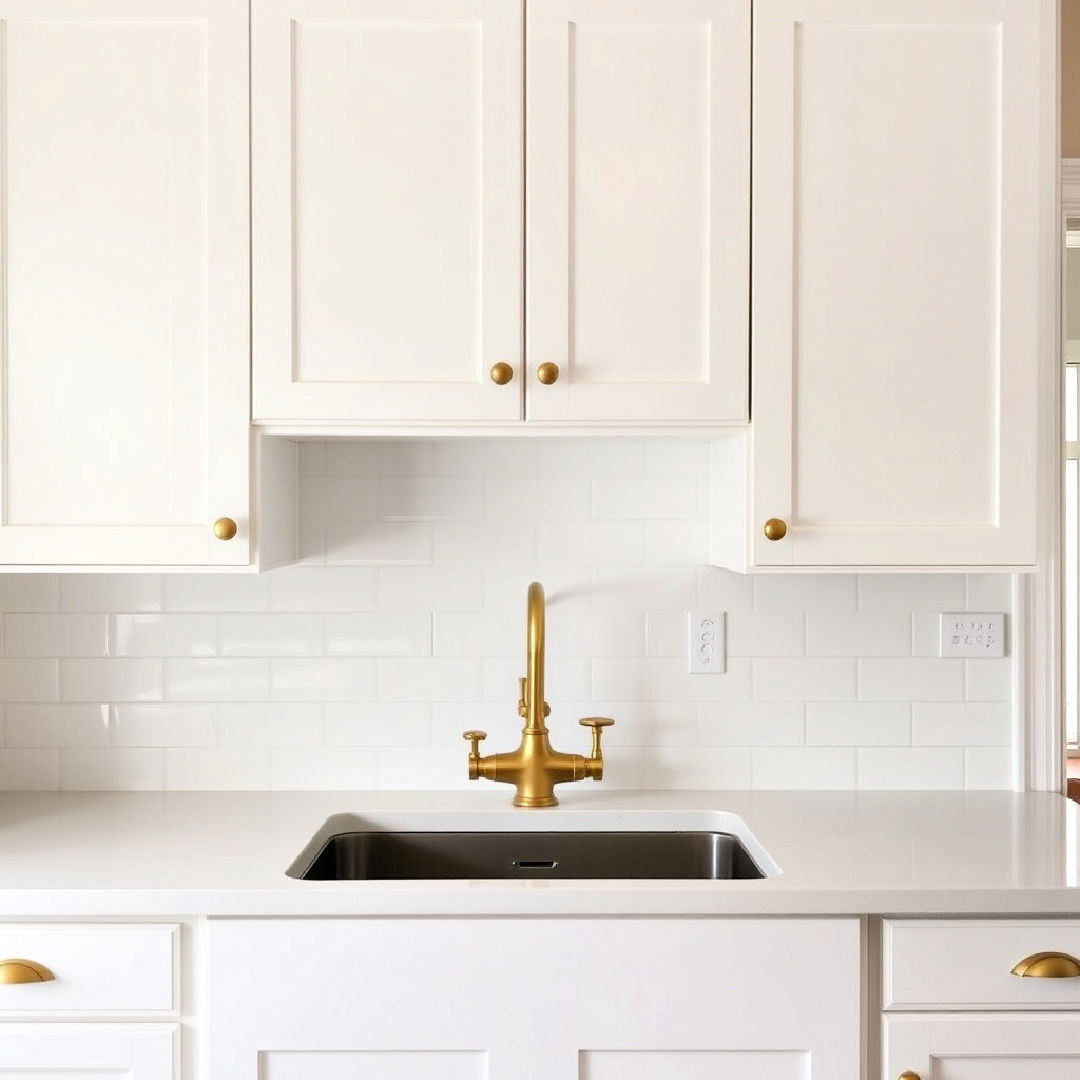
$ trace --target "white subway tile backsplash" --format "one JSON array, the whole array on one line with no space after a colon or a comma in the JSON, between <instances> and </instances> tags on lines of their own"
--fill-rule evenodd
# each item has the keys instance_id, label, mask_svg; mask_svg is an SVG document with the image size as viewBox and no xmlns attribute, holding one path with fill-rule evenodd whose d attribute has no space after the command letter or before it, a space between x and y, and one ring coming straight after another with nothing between
<instances>
[{"instance_id":1,"label":"white subway tile backsplash","mask_svg":"<svg viewBox=\"0 0 1080 1080\"><path fill-rule=\"evenodd\" d=\"M301 564L262 574L0 575L0 701L4 704L0 788L130 789L468 787L464 730L478 726L492 733L486 750L511 750L518 740L517 678L525 673L525 588L538 579L547 591L547 685L554 746L586 753L589 735L575 724L579 716L608 715L605 787L1006 788L1012 783L1012 660L944 660L937 658L937 614L953 610L1012 611L1011 575L737 574L704 565L708 554L709 440L600 438L307 441L300 446ZM691 610L727 613L728 671L719 675L689 675L687 615Z\"/></svg>"}]
</instances>

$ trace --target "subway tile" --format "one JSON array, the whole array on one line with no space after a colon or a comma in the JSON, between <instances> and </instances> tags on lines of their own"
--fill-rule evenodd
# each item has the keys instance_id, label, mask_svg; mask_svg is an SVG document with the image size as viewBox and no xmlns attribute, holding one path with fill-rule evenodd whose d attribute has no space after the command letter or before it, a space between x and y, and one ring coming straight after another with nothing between
<instances>
[{"instance_id":1,"label":"subway tile","mask_svg":"<svg viewBox=\"0 0 1080 1080\"><path fill-rule=\"evenodd\" d=\"M321 703L285 702L243 702L217 705L216 741L219 746L297 746L320 745L323 740L325 707Z\"/></svg>"},{"instance_id":2,"label":"subway tile","mask_svg":"<svg viewBox=\"0 0 1080 1080\"><path fill-rule=\"evenodd\" d=\"M965 610L965 580L962 574L932 574L894 573L890 574L862 574L858 578L859 610L885 612L927 612L960 611Z\"/></svg>"},{"instance_id":3,"label":"subway tile","mask_svg":"<svg viewBox=\"0 0 1080 1080\"><path fill-rule=\"evenodd\" d=\"M938 701L961 700L964 695L964 680L963 661L954 659L926 658L862 658L857 661L858 671L859 699L869 701Z\"/></svg>"},{"instance_id":4,"label":"subway tile","mask_svg":"<svg viewBox=\"0 0 1080 1080\"><path fill-rule=\"evenodd\" d=\"M590 585L593 569L577 564L535 564L522 561L498 566L485 566L483 573L483 606L486 610L511 612L520 620L519 625L524 626L528 585L534 581L540 581L545 589L548 612L572 609L578 612L590 609L595 591Z\"/></svg>"},{"instance_id":5,"label":"subway tile","mask_svg":"<svg viewBox=\"0 0 1080 1080\"><path fill-rule=\"evenodd\" d=\"M484 518L512 522L520 528L520 523L541 520L588 520L591 515L591 479L586 476L514 476L488 475L484 478Z\"/></svg>"},{"instance_id":6,"label":"subway tile","mask_svg":"<svg viewBox=\"0 0 1080 1080\"><path fill-rule=\"evenodd\" d=\"M594 569L591 576L591 591L587 584L578 584L576 594L583 603L591 598L592 608L602 611L690 610L694 605L697 583L695 568L657 567L604 567Z\"/></svg>"},{"instance_id":7,"label":"subway tile","mask_svg":"<svg viewBox=\"0 0 1080 1080\"><path fill-rule=\"evenodd\" d=\"M560 702L557 722L565 735L566 748L570 750L575 743L584 750L591 738L588 732L573 726L579 718L591 716L605 716L615 720L615 725L604 733L604 743L607 750L615 747L698 746L698 706L696 702L582 701Z\"/></svg>"},{"instance_id":8,"label":"subway tile","mask_svg":"<svg viewBox=\"0 0 1080 1080\"><path fill-rule=\"evenodd\" d=\"M270 786L271 778L270 759L271 751L265 748L175 748L164 751L164 785L166 790L264 790Z\"/></svg>"},{"instance_id":9,"label":"subway tile","mask_svg":"<svg viewBox=\"0 0 1080 1080\"><path fill-rule=\"evenodd\" d=\"M390 521L331 521L326 524L326 561L333 564L400 565L421 565L430 563L432 556L432 525L426 522Z\"/></svg>"},{"instance_id":10,"label":"subway tile","mask_svg":"<svg viewBox=\"0 0 1080 1080\"><path fill-rule=\"evenodd\" d=\"M428 658L404 658L382 659L378 661L378 695L381 700L394 701L470 700L480 696L483 684L483 669L481 660L454 658L432 657Z\"/></svg>"},{"instance_id":11,"label":"subway tile","mask_svg":"<svg viewBox=\"0 0 1080 1080\"><path fill-rule=\"evenodd\" d=\"M264 659L214 658L210 659L171 659L166 662L165 675L166 698L178 701L241 701L265 699L269 688L269 661Z\"/></svg>"},{"instance_id":12,"label":"subway tile","mask_svg":"<svg viewBox=\"0 0 1080 1080\"><path fill-rule=\"evenodd\" d=\"M354 612L375 610L378 603L378 569L371 567L288 566L277 569L263 576L270 584L270 607L275 611Z\"/></svg>"},{"instance_id":13,"label":"subway tile","mask_svg":"<svg viewBox=\"0 0 1080 1080\"><path fill-rule=\"evenodd\" d=\"M327 472L327 443L308 440L299 442L298 468L300 477L321 476Z\"/></svg>"},{"instance_id":14,"label":"subway tile","mask_svg":"<svg viewBox=\"0 0 1080 1080\"><path fill-rule=\"evenodd\" d=\"M709 442L705 440L683 440L669 437L661 439L650 439L644 442L644 472L650 476L691 476L696 478L708 475L710 466L709 455Z\"/></svg>"},{"instance_id":15,"label":"subway tile","mask_svg":"<svg viewBox=\"0 0 1080 1080\"><path fill-rule=\"evenodd\" d=\"M534 559L536 554L535 527L523 527L523 523L513 520L478 519L465 521L443 521L434 523L432 527L433 546L432 561L437 564L470 567L480 565L486 567L501 565L510 566Z\"/></svg>"},{"instance_id":16,"label":"subway tile","mask_svg":"<svg viewBox=\"0 0 1080 1080\"><path fill-rule=\"evenodd\" d=\"M60 576L56 574L0 574L0 612L38 612L57 611L60 606Z\"/></svg>"},{"instance_id":17,"label":"subway tile","mask_svg":"<svg viewBox=\"0 0 1080 1080\"><path fill-rule=\"evenodd\" d=\"M112 616L114 654L120 657L198 657L212 656L217 653L218 639L216 616L208 614L173 614L148 613L144 614L117 614Z\"/></svg>"},{"instance_id":18,"label":"subway tile","mask_svg":"<svg viewBox=\"0 0 1080 1080\"><path fill-rule=\"evenodd\" d=\"M46 702L59 700L60 661L53 659L0 659L0 702ZM108 661L86 661L90 663L103 663Z\"/></svg>"},{"instance_id":19,"label":"subway tile","mask_svg":"<svg viewBox=\"0 0 1080 1080\"><path fill-rule=\"evenodd\" d=\"M855 575L826 573L805 573L801 574L760 574L753 577L754 609L759 612L854 611L856 607L857 588Z\"/></svg>"},{"instance_id":20,"label":"subway tile","mask_svg":"<svg viewBox=\"0 0 1080 1080\"><path fill-rule=\"evenodd\" d=\"M532 439L503 439L496 442L483 438L439 440L433 444L432 473L437 476L530 475L537 471L538 463L549 458L554 449L551 444L562 440L554 440L544 444Z\"/></svg>"},{"instance_id":21,"label":"subway tile","mask_svg":"<svg viewBox=\"0 0 1080 1080\"><path fill-rule=\"evenodd\" d=\"M965 696L969 701L988 702L1009 700L1012 692L1012 660L1008 657L997 659L986 659L982 658L963 661L965 672Z\"/></svg>"},{"instance_id":22,"label":"subway tile","mask_svg":"<svg viewBox=\"0 0 1080 1080\"><path fill-rule=\"evenodd\" d=\"M277 790L336 790L345 791L370 789L376 786L377 772L376 751L366 748L332 747L291 747L270 749L270 788Z\"/></svg>"},{"instance_id":23,"label":"subway tile","mask_svg":"<svg viewBox=\"0 0 1080 1080\"><path fill-rule=\"evenodd\" d=\"M593 660L593 697L602 699L654 701L734 701L750 699L750 660L730 657L725 674L693 675L687 673L685 661L678 658L651 658L597 658Z\"/></svg>"},{"instance_id":24,"label":"subway tile","mask_svg":"<svg viewBox=\"0 0 1080 1080\"><path fill-rule=\"evenodd\" d=\"M62 790L124 791L161 790L164 786L164 750L155 748L127 748L87 749L74 748L60 750L59 786Z\"/></svg>"},{"instance_id":25,"label":"subway tile","mask_svg":"<svg viewBox=\"0 0 1080 1080\"><path fill-rule=\"evenodd\" d=\"M800 657L804 651L804 618L801 614L761 613L737 610L726 614L726 629L727 651L729 656L762 657L772 656L783 657Z\"/></svg>"},{"instance_id":26,"label":"subway tile","mask_svg":"<svg viewBox=\"0 0 1080 1080\"><path fill-rule=\"evenodd\" d=\"M487 701L435 701L430 704L432 720L430 741L435 745L450 746L468 751L462 740L463 731L480 728L489 732L492 748L501 747L504 738L509 743L517 739L522 723L516 711L515 685L509 694ZM559 709L562 717L564 707L560 704ZM574 706L565 706L568 713Z\"/></svg>"},{"instance_id":27,"label":"subway tile","mask_svg":"<svg viewBox=\"0 0 1080 1080\"><path fill-rule=\"evenodd\" d=\"M917 703L912 706L912 743L917 746L1009 746L1012 740L1012 709L1006 703Z\"/></svg>"},{"instance_id":28,"label":"subway tile","mask_svg":"<svg viewBox=\"0 0 1080 1080\"><path fill-rule=\"evenodd\" d=\"M722 789L735 790L752 788L752 750L748 748L716 747L696 747L691 750L678 747L655 747L640 754L640 765L643 787L659 789Z\"/></svg>"},{"instance_id":29,"label":"subway tile","mask_svg":"<svg viewBox=\"0 0 1080 1080\"><path fill-rule=\"evenodd\" d=\"M590 662L587 657L562 657L552 656L547 658L545 677L545 697L553 706L564 701L589 700L591 683ZM505 701L512 712L517 706L519 678L526 674L526 660L523 653L519 658L489 658L483 662L483 697L492 700Z\"/></svg>"},{"instance_id":30,"label":"subway tile","mask_svg":"<svg viewBox=\"0 0 1080 1080\"><path fill-rule=\"evenodd\" d=\"M169 703L136 703L111 705L110 740L113 747L177 747L214 745L216 739L215 716L216 708L213 704Z\"/></svg>"},{"instance_id":31,"label":"subway tile","mask_svg":"<svg viewBox=\"0 0 1080 1080\"><path fill-rule=\"evenodd\" d=\"M325 741L327 746L368 746L411 747L431 744L431 705L420 702L381 702L375 703L331 703L326 706Z\"/></svg>"},{"instance_id":32,"label":"subway tile","mask_svg":"<svg viewBox=\"0 0 1080 1080\"><path fill-rule=\"evenodd\" d=\"M8 614L4 616L3 637L5 655L9 657L106 657L109 653L109 616L105 614L49 614Z\"/></svg>"},{"instance_id":33,"label":"subway tile","mask_svg":"<svg viewBox=\"0 0 1080 1080\"><path fill-rule=\"evenodd\" d=\"M429 567L407 569L396 567L384 567L379 570L379 606L381 610L404 612L474 611L482 607L484 594L483 573L479 568Z\"/></svg>"},{"instance_id":34,"label":"subway tile","mask_svg":"<svg viewBox=\"0 0 1080 1080\"><path fill-rule=\"evenodd\" d=\"M1013 576L1008 574L969 574L965 576L966 592L966 610L978 612L1011 612L1012 604Z\"/></svg>"},{"instance_id":35,"label":"subway tile","mask_svg":"<svg viewBox=\"0 0 1080 1080\"><path fill-rule=\"evenodd\" d=\"M696 597L690 600L690 606L695 606L699 611L722 610L729 613L737 611L750 612L753 606L754 577L714 567L699 567L696 573ZM797 609L797 614L801 615L801 609Z\"/></svg>"},{"instance_id":36,"label":"subway tile","mask_svg":"<svg viewBox=\"0 0 1080 1080\"><path fill-rule=\"evenodd\" d=\"M0 790L37 790L54 791L60 788L60 750L52 748L39 748L29 749L18 748L0 750Z\"/></svg>"},{"instance_id":37,"label":"subway tile","mask_svg":"<svg viewBox=\"0 0 1080 1080\"><path fill-rule=\"evenodd\" d=\"M374 612L349 614L330 614L325 617L325 649L329 656L419 656L430 655L432 634L430 615L425 613L403 613Z\"/></svg>"},{"instance_id":38,"label":"subway tile","mask_svg":"<svg viewBox=\"0 0 1080 1080\"><path fill-rule=\"evenodd\" d=\"M645 655L644 619L642 615L628 612L580 611L560 605L557 600L548 607L546 622L547 654L550 658L624 657ZM519 655L524 655L524 619L513 638L519 643Z\"/></svg>"},{"instance_id":39,"label":"subway tile","mask_svg":"<svg viewBox=\"0 0 1080 1080\"><path fill-rule=\"evenodd\" d=\"M753 698L764 701L842 701L856 698L856 663L853 659L808 657L784 658L761 657L753 659Z\"/></svg>"},{"instance_id":40,"label":"subway tile","mask_svg":"<svg viewBox=\"0 0 1080 1080\"><path fill-rule=\"evenodd\" d=\"M806 744L812 746L907 746L911 744L911 706L903 702L812 702L806 704Z\"/></svg>"},{"instance_id":41,"label":"subway tile","mask_svg":"<svg viewBox=\"0 0 1080 1080\"><path fill-rule=\"evenodd\" d=\"M657 657L682 657L688 655L689 645L689 624L688 613L650 612L645 615L645 655Z\"/></svg>"},{"instance_id":42,"label":"subway tile","mask_svg":"<svg viewBox=\"0 0 1080 1080\"><path fill-rule=\"evenodd\" d=\"M603 567L641 564L644 554L644 537L642 521L551 522L544 521L538 523L535 529L538 556L541 561L560 562L572 562Z\"/></svg>"},{"instance_id":43,"label":"subway tile","mask_svg":"<svg viewBox=\"0 0 1080 1080\"><path fill-rule=\"evenodd\" d=\"M270 575L246 574L179 574L166 575L164 585L164 605L166 610L192 612L264 611L269 607ZM131 608L119 607L110 610L132 610Z\"/></svg>"},{"instance_id":44,"label":"subway tile","mask_svg":"<svg viewBox=\"0 0 1080 1080\"><path fill-rule=\"evenodd\" d=\"M376 697L376 660L370 659L321 658L284 658L270 660L270 696L275 701L312 701L371 700Z\"/></svg>"},{"instance_id":45,"label":"subway tile","mask_svg":"<svg viewBox=\"0 0 1080 1080\"><path fill-rule=\"evenodd\" d=\"M523 612L496 611L473 612L438 612L433 617L433 652L437 656L478 657L482 658L523 656L525 648L525 620Z\"/></svg>"},{"instance_id":46,"label":"subway tile","mask_svg":"<svg viewBox=\"0 0 1080 1080\"><path fill-rule=\"evenodd\" d=\"M53 747L105 747L109 741L109 709L108 705L83 703L12 703L4 706L4 743L7 747L30 748Z\"/></svg>"},{"instance_id":47,"label":"subway tile","mask_svg":"<svg viewBox=\"0 0 1080 1080\"><path fill-rule=\"evenodd\" d=\"M322 521L361 521L373 519L379 516L378 497L378 480L369 477L335 476L304 477L300 485L299 507L302 519Z\"/></svg>"},{"instance_id":48,"label":"subway tile","mask_svg":"<svg viewBox=\"0 0 1080 1080\"><path fill-rule=\"evenodd\" d=\"M321 653L323 640L323 616L316 614L259 613L255 614L224 614L219 619L220 651L223 656L243 657L309 656Z\"/></svg>"},{"instance_id":49,"label":"subway tile","mask_svg":"<svg viewBox=\"0 0 1080 1080\"><path fill-rule=\"evenodd\" d=\"M940 614L935 612L916 612L911 615L912 625L912 654L916 656L931 657L940 657Z\"/></svg>"},{"instance_id":50,"label":"subway tile","mask_svg":"<svg viewBox=\"0 0 1080 1080\"><path fill-rule=\"evenodd\" d=\"M155 659L65 659L60 660L60 698L65 701L86 702L100 702L119 701L128 702L161 700L162 696L162 661Z\"/></svg>"},{"instance_id":51,"label":"subway tile","mask_svg":"<svg viewBox=\"0 0 1080 1080\"><path fill-rule=\"evenodd\" d=\"M964 786L964 751L960 748L926 748L922 747L902 748L871 747L857 749L858 788L873 790L926 790L959 789Z\"/></svg>"},{"instance_id":52,"label":"subway tile","mask_svg":"<svg viewBox=\"0 0 1080 1080\"><path fill-rule=\"evenodd\" d=\"M644 472L645 444L641 439L606 437L597 439L574 438L549 439L543 442L536 464L537 471L542 474L604 476L638 476Z\"/></svg>"},{"instance_id":53,"label":"subway tile","mask_svg":"<svg viewBox=\"0 0 1080 1080\"><path fill-rule=\"evenodd\" d=\"M752 750L753 774L753 785L756 789L829 790L844 789L849 790L854 786L856 774L856 752L855 748L811 747L786 748L782 747L763 747Z\"/></svg>"},{"instance_id":54,"label":"subway tile","mask_svg":"<svg viewBox=\"0 0 1080 1080\"><path fill-rule=\"evenodd\" d=\"M696 566L708 562L710 538L708 522L695 520L677 521L644 521L644 562L649 565Z\"/></svg>"},{"instance_id":55,"label":"subway tile","mask_svg":"<svg viewBox=\"0 0 1080 1080\"><path fill-rule=\"evenodd\" d=\"M433 442L409 439L397 440L369 440L332 440L325 444L324 470L327 475L344 476L394 476L403 477L429 474L433 472Z\"/></svg>"},{"instance_id":56,"label":"subway tile","mask_svg":"<svg viewBox=\"0 0 1080 1080\"><path fill-rule=\"evenodd\" d=\"M437 746L398 748L382 748L369 754L377 757L377 787L391 790L444 789L463 789L470 786L467 765L467 748L463 742L461 748ZM512 795L512 788L506 788L508 795Z\"/></svg>"},{"instance_id":57,"label":"subway tile","mask_svg":"<svg viewBox=\"0 0 1080 1080\"><path fill-rule=\"evenodd\" d=\"M439 521L463 519L476 520L484 514L484 481L482 475L455 477L441 476L381 477L378 482L377 516L386 519L410 521ZM331 512L324 516L330 518L338 516Z\"/></svg>"},{"instance_id":58,"label":"subway tile","mask_svg":"<svg viewBox=\"0 0 1080 1080\"><path fill-rule=\"evenodd\" d=\"M1009 747L969 747L964 750L965 770L965 787L970 790L1011 790L1013 785L1013 750Z\"/></svg>"},{"instance_id":59,"label":"subway tile","mask_svg":"<svg viewBox=\"0 0 1080 1080\"><path fill-rule=\"evenodd\" d=\"M697 516L697 485L694 477L670 476L652 477L632 475L599 478L593 481L592 515L596 520L613 519L642 520L675 518L688 519Z\"/></svg>"},{"instance_id":60,"label":"subway tile","mask_svg":"<svg viewBox=\"0 0 1080 1080\"><path fill-rule=\"evenodd\" d=\"M106 613L121 612L161 611L163 593L162 574L127 573L123 574L65 574L60 576L60 605L62 610Z\"/></svg>"},{"instance_id":61,"label":"subway tile","mask_svg":"<svg viewBox=\"0 0 1080 1080\"><path fill-rule=\"evenodd\" d=\"M811 611L806 614L806 653L810 656L883 656L896 657L911 655L911 617L906 613L859 613L855 614Z\"/></svg>"},{"instance_id":62,"label":"subway tile","mask_svg":"<svg viewBox=\"0 0 1080 1080\"><path fill-rule=\"evenodd\" d=\"M735 746L796 746L804 743L804 709L800 702L733 702L720 705L698 705L697 742L702 745Z\"/></svg>"}]
</instances>

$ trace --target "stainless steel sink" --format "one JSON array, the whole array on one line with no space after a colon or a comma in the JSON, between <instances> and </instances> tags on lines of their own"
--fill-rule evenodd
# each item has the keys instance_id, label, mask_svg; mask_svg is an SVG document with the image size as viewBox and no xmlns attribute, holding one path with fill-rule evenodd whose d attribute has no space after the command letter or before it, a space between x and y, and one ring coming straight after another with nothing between
<instances>
[{"instance_id":1,"label":"stainless steel sink","mask_svg":"<svg viewBox=\"0 0 1080 1080\"><path fill-rule=\"evenodd\" d=\"M652 832L400 832L358 831L331 835L305 870L295 875L308 880L552 879L759 879L765 876L738 838L727 833L708 831Z\"/></svg>"}]
</instances>

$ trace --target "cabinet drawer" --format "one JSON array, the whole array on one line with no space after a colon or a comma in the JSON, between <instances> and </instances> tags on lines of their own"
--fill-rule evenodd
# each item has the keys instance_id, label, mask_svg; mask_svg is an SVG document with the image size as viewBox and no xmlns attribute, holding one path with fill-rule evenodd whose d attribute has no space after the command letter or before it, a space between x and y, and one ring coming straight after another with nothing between
<instances>
[{"instance_id":1,"label":"cabinet drawer","mask_svg":"<svg viewBox=\"0 0 1080 1080\"><path fill-rule=\"evenodd\" d=\"M100 1024L0 1024L0 1075L11 1078L32 1077L41 1080L175 1080L177 1053L177 1026L162 1024L131 1024L104 1023Z\"/></svg>"},{"instance_id":2,"label":"cabinet drawer","mask_svg":"<svg viewBox=\"0 0 1080 1080\"><path fill-rule=\"evenodd\" d=\"M0 961L15 958L43 966L54 978L41 982L0 984L0 1016L11 1014L167 1013L176 1010L177 957L180 928L175 924L111 925L0 924Z\"/></svg>"},{"instance_id":3,"label":"cabinet drawer","mask_svg":"<svg viewBox=\"0 0 1080 1080\"><path fill-rule=\"evenodd\" d=\"M1047 978L1019 977L1010 973L1015 964L1034 954L1055 951L1080 959L1080 920L886 920L884 926L883 1001L885 1009L1080 1009L1080 978Z\"/></svg>"}]
</instances>

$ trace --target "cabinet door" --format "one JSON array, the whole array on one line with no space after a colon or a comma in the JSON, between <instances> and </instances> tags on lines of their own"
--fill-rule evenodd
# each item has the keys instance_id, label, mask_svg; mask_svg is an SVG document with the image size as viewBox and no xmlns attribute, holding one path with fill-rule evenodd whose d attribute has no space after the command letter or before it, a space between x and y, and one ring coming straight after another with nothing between
<instances>
[{"instance_id":1,"label":"cabinet door","mask_svg":"<svg viewBox=\"0 0 1080 1080\"><path fill-rule=\"evenodd\" d=\"M522 146L522 0L252 0L254 414L257 420L417 421L516 420L521 416ZM513 381L497 386L489 371L498 362L514 368Z\"/></svg>"},{"instance_id":2,"label":"cabinet door","mask_svg":"<svg viewBox=\"0 0 1080 1080\"><path fill-rule=\"evenodd\" d=\"M886 1016L884 1023L883 1059L884 1065L883 1080L893 1080L906 1070L914 1072L923 1080L1074 1080L1080 1073L1080 1016L1048 1014L958 1016L945 1014L917 1016Z\"/></svg>"},{"instance_id":3,"label":"cabinet door","mask_svg":"<svg viewBox=\"0 0 1080 1080\"><path fill-rule=\"evenodd\" d=\"M748 405L750 0L537 0L527 6L527 418L540 421L716 422L746 420ZM556 382L540 383L537 372L544 363L560 368Z\"/></svg>"},{"instance_id":4,"label":"cabinet door","mask_svg":"<svg viewBox=\"0 0 1080 1080\"><path fill-rule=\"evenodd\" d=\"M634 1080L858 1080L860 1061L859 920L834 920L310 919L212 921L209 930L209 1080Z\"/></svg>"},{"instance_id":5,"label":"cabinet door","mask_svg":"<svg viewBox=\"0 0 1080 1080\"><path fill-rule=\"evenodd\" d=\"M247 23L244 5L228 0L0 0L3 37L2 331L0 426L0 564L247 564L248 462ZM213 538L210 526L219 515L236 519L241 532L227 544Z\"/></svg>"},{"instance_id":6,"label":"cabinet door","mask_svg":"<svg viewBox=\"0 0 1080 1080\"><path fill-rule=\"evenodd\" d=\"M759 565L943 565L1030 566L1035 560L1037 397L1040 370L1054 347L1054 255L1047 241L1054 228L1053 0L759 0L755 5L753 187L753 559ZM762 524L773 517L787 521L787 538L770 543Z\"/></svg>"},{"instance_id":7,"label":"cabinet door","mask_svg":"<svg viewBox=\"0 0 1080 1080\"><path fill-rule=\"evenodd\" d=\"M174 1073L176 1025L130 1025L48 1024L20 1025L0 1024L0 1079L21 1080L80 1080L173 1080Z\"/></svg>"}]
</instances>

